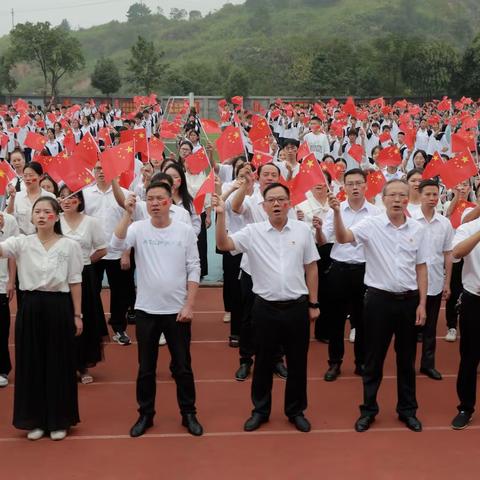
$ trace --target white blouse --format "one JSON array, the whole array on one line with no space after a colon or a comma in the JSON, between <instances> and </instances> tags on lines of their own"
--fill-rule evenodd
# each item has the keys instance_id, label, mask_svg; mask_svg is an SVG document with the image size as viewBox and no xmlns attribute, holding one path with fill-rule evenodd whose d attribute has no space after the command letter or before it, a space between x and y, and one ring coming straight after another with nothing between
<instances>
[{"instance_id":1,"label":"white blouse","mask_svg":"<svg viewBox=\"0 0 480 480\"><path fill-rule=\"evenodd\" d=\"M5 240L13 236L18 236L19 234L18 226L13 216L9 214L4 212L3 214L4 220L4 225L0 233L0 242ZM6 292L6 286L9 280L8 263L7 258L2 258L4 259L0 259L0 293L5 294Z\"/></svg>"},{"instance_id":2,"label":"white blouse","mask_svg":"<svg viewBox=\"0 0 480 480\"><path fill-rule=\"evenodd\" d=\"M27 190L26 189L16 193L14 203L14 208L13 215L17 221L20 233L28 235L36 232L35 226L31 222L33 205L37 199L32 202L28 196ZM55 195L41 188L40 194L37 198L44 196L55 198Z\"/></svg>"},{"instance_id":3,"label":"white blouse","mask_svg":"<svg viewBox=\"0 0 480 480\"><path fill-rule=\"evenodd\" d=\"M69 284L81 283L83 266L82 253L78 243L66 237L62 237L47 251L36 235L21 235L17 237L11 237L0 243L2 257L15 257L17 264L17 268L20 289L26 291L70 292Z\"/></svg>"},{"instance_id":4,"label":"white blouse","mask_svg":"<svg viewBox=\"0 0 480 480\"><path fill-rule=\"evenodd\" d=\"M63 215L60 216L61 226L63 235L78 242L82 250L83 264L86 265L90 265L91 261L90 257L93 252L107 247L107 243L105 237L100 221L96 218L83 214L81 222L77 225L76 229L72 229Z\"/></svg>"}]
</instances>

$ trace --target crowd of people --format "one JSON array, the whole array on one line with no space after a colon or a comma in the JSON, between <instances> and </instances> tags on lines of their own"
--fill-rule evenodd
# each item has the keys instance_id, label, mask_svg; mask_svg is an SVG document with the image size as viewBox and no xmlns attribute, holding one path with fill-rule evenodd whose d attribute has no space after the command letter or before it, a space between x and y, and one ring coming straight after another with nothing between
<instances>
[{"instance_id":1,"label":"crowd of people","mask_svg":"<svg viewBox=\"0 0 480 480\"><path fill-rule=\"evenodd\" d=\"M446 301L446 341L455 342L460 324L460 363L457 382L458 413L452 421L453 429L463 429L470 423L476 400L476 372L480 358L476 342L479 331L476 308L480 303L480 261L478 149L479 104L468 98L413 105L404 100L388 105L380 98L358 106L349 98L343 105L335 100L302 105L279 100L257 114L244 110L242 97L219 102L220 124L202 118L186 105L173 121L154 96L137 98L135 111L127 115L115 105L36 106L22 100L0 107L0 179L7 175L0 229L0 387L6 386L12 366L9 353L10 303L16 290L14 427L28 431L28 438L35 441L48 433L53 440L61 440L79 420L77 383L93 383L92 369L103 360L103 346L109 334L100 294L105 275L110 289L110 328L113 342L129 346L128 323L135 324L139 363L136 392L139 416L129 433L136 438L152 427L155 414L156 368L159 346L168 344L182 423L192 435L202 435L203 428L196 416L194 378L190 353L191 323L199 281L208 274L207 229L215 224L217 254L222 254L224 321L230 323L229 346L238 349L239 365L234 379L244 382L253 371L251 395L254 408L243 429L257 430L270 416L273 374L286 380L285 414L298 431L307 432L312 428L304 413L307 407L307 366L311 321L316 341L328 343L328 365L323 378L329 383L340 377L345 351L345 325L350 322L349 341L354 344L355 374L362 379L364 396L355 430L367 431L379 412L377 400L386 355L393 337L396 355L399 418L411 431L421 431L415 391L417 343L421 349L420 373L434 380L443 380L435 364L437 323L442 301ZM161 155L138 149L127 184L119 177L109 178L100 153L123 141L122 134L130 129L162 145ZM86 137L96 140L95 161L91 164L92 184L77 190L49 169L48 157L71 156ZM206 124L226 133L234 130L242 149L229 156L209 141ZM40 149L32 148L29 132L43 137ZM474 165L465 175L461 162Z\"/></svg>"}]
</instances>

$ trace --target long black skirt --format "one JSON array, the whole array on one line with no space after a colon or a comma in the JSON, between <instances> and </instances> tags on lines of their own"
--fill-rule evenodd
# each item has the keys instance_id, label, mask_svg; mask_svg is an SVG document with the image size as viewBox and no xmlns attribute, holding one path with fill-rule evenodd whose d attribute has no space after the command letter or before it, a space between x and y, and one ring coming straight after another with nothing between
<instances>
[{"instance_id":1,"label":"long black skirt","mask_svg":"<svg viewBox=\"0 0 480 480\"><path fill-rule=\"evenodd\" d=\"M103 360L103 354L104 338L108 336L108 331L101 299L94 268L92 265L86 265L83 270L82 277L82 300L83 330L82 335L76 338L77 350L77 369L81 372L88 368L94 367L99 362Z\"/></svg>"},{"instance_id":2,"label":"long black skirt","mask_svg":"<svg viewBox=\"0 0 480 480\"><path fill-rule=\"evenodd\" d=\"M46 431L64 430L78 423L79 419L75 353L75 330L72 299L70 293L33 291L24 293L21 308L17 314L15 329L15 379L13 424L16 428L28 430L40 428Z\"/></svg>"}]
</instances>

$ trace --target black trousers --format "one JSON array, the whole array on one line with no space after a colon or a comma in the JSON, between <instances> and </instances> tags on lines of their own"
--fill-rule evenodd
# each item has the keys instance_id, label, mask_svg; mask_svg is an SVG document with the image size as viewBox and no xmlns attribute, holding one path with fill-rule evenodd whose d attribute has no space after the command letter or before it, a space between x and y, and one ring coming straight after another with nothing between
<instances>
[{"instance_id":1,"label":"black trousers","mask_svg":"<svg viewBox=\"0 0 480 480\"><path fill-rule=\"evenodd\" d=\"M315 320L314 335L317 340L329 340L330 336L330 319L329 317L331 310L328 305L331 303L327 289L328 282L327 277L329 268L331 264L330 254L333 244L329 243L319 247L317 246L320 258L317 262L318 274L318 301L320 305L320 316Z\"/></svg>"},{"instance_id":2,"label":"black trousers","mask_svg":"<svg viewBox=\"0 0 480 480\"><path fill-rule=\"evenodd\" d=\"M333 260L327 277L329 296L329 306L331 306L329 317L330 323L329 360L330 365L342 363L344 355L344 345L345 325L347 316L350 315L351 323L356 329L354 349L355 353L355 364L361 367L364 363L364 336L362 319L363 313L365 290L366 288L364 284L365 264L349 264Z\"/></svg>"},{"instance_id":3,"label":"black trousers","mask_svg":"<svg viewBox=\"0 0 480 480\"><path fill-rule=\"evenodd\" d=\"M114 332L125 331L127 328L127 323L126 314L129 307L132 303L132 298L135 299L135 286L133 273L133 269L126 270L122 270L120 266L120 259L116 260L106 260L102 259L94 264L98 287L101 290L104 274L106 271L108 281L110 288L110 308L111 316L109 322Z\"/></svg>"},{"instance_id":4,"label":"black trousers","mask_svg":"<svg viewBox=\"0 0 480 480\"><path fill-rule=\"evenodd\" d=\"M241 289L243 310L241 319L239 344L240 364L252 365L255 352L254 335L254 320L252 314L254 303L256 297L252 290L253 285L251 276L241 269L240 283ZM273 360L273 365L282 361L283 351L280 344L278 345Z\"/></svg>"},{"instance_id":5,"label":"black trousers","mask_svg":"<svg viewBox=\"0 0 480 480\"><path fill-rule=\"evenodd\" d=\"M271 411L271 394L273 382L272 364L280 343L284 349L288 368L288 377L286 382L284 412L288 418L301 415L307 406L307 360L309 344L309 330L308 303L306 297L298 303L279 307L256 296L253 309L256 351L251 394L254 407L253 412L268 418Z\"/></svg>"},{"instance_id":6,"label":"black trousers","mask_svg":"<svg viewBox=\"0 0 480 480\"><path fill-rule=\"evenodd\" d=\"M422 345L421 368L426 369L430 369L435 368L436 333L437 329L437 324L442 298L442 293L434 296L427 296L426 311L427 316L425 324L422 329L423 335Z\"/></svg>"},{"instance_id":7,"label":"black trousers","mask_svg":"<svg viewBox=\"0 0 480 480\"><path fill-rule=\"evenodd\" d=\"M240 337L240 332L243 310L242 305L242 300L241 285L239 277L240 273L240 266L242 255L231 255L228 251L222 254L222 262L224 275L223 282L223 298L225 311L231 313L230 330L230 335L233 337Z\"/></svg>"},{"instance_id":8,"label":"black trousers","mask_svg":"<svg viewBox=\"0 0 480 480\"><path fill-rule=\"evenodd\" d=\"M399 297L395 297L387 292L383 293L366 288L364 317L365 349L365 360L363 380L364 402L360 407L361 415L375 416L379 411L377 400L377 393L383 377L383 367L386 355L393 335L395 335L394 345L396 354L397 378L397 413L406 416L414 416L417 409L415 368L416 334L415 324L416 316L416 311L419 301L418 295Z\"/></svg>"},{"instance_id":9,"label":"black trousers","mask_svg":"<svg viewBox=\"0 0 480 480\"><path fill-rule=\"evenodd\" d=\"M201 277L208 276L208 253L207 234L206 221L205 223L206 217L206 212L201 213L201 229L198 235L197 240L197 245L199 253L201 272Z\"/></svg>"},{"instance_id":10,"label":"black trousers","mask_svg":"<svg viewBox=\"0 0 480 480\"><path fill-rule=\"evenodd\" d=\"M164 333L171 358L170 366L177 388L177 400L181 414L196 413L195 404L195 391L194 378L191 366L190 348L191 334L191 322L176 322L177 314L165 315L159 315L149 314L140 310L136 310L136 333L138 344L138 358L139 366L136 389L137 401L139 405L138 412L142 415L153 417L155 413L156 381L156 369L157 365L160 334Z\"/></svg>"},{"instance_id":11,"label":"black trousers","mask_svg":"<svg viewBox=\"0 0 480 480\"><path fill-rule=\"evenodd\" d=\"M448 329L453 328L457 329L458 319L458 310L457 303L462 292L463 288L462 282L462 278L463 260L459 262L453 263L452 270L451 280L450 285L451 294L449 298L446 303L446 321Z\"/></svg>"},{"instance_id":12,"label":"black trousers","mask_svg":"<svg viewBox=\"0 0 480 480\"><path fill-rule=\"evenodd\" d=\"M477 374L477 369L480 362L480 351L478 339L480 335L480 324L479 320L480 302L480 296L470 294L469 292L463 291L461 299L460 314L460 362L457 380L457 394L461 403L457 407L459 411L474 412L476 400Z\"/></svg>"},{"instance_id":13,"label":"black trousers","mask_svg":"<svg viewBox=\"0 0 480 480\"><path fill-rule=\"evenodd\" d=\"M9 302L6 294L0 294L0 374L8 375L12 368L8 344L9 343L10 323L10 315Z\"/></svg>"}]
</instances>

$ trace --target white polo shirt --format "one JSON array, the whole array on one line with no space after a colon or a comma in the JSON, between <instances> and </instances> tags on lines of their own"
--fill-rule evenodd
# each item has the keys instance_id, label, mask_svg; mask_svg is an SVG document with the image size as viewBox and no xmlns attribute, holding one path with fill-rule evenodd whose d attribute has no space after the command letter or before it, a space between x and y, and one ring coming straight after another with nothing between
<instances>
[{"instance_id":1,"label":"white polo shirt","mask_svg":"<svg viewBox=\"0 0 480 480\"><path fill-rule=\"evenodd\" d=\"M127 232L126 238L122 240L112 234L111 246L115 249L124 250L134 247L137 278L137 292L135 308L150 314L176 314L182 309L187 297L187 281L200 282L200 263L196 236L192 227L183 223L172 220L169 226L164 228L159 228L152 226L151 219L147 219L132 223Z\"/></svg>"},{"instance_id":2,"label":"white polo shirt","mask_svg":"<svg viewBox=\"0 0 480 480\"><path fill-rule=\"evenodd\" d=\"M330 152L330 146L327 135L323 133L316 134L312 132L310 132L305 135L303 139L309 145L310 152L314 153L317 160L321 161L324 155Z\"/></svg>"},{"instance_id":3,"label":"white polo shirt","mask_svg":"<svg viewBox=\"0 0 480 480\"><path fill-rule=\"evenodd\" d=\"M427 264L428 274L428 295L432 296L440 294L443 290L445 277L444 272L444 253L452 250L452 244L454 236L454 230L449 220L436 212L431 220L427 221L421 209L413 218L425 227L425 236L424 241L428 246Z\"/></svg>"},{"instance_id":4,"label":"white polo shirt","mask_svg":"<svg viewBox=\"0 0 480 480\"><path fill-rule=\"evenodd\" d=\"M39 196L35 200L31 201L26 190L21 190L15 194L13 215L19 227L20 233L28 235L36 232L35 226L31 223L32 215L32 209L34 204L37 199L43 196L47 196L55 199L55 195L41 188Z\"/></svg>"},{"instance_id":5,"label":"white polo shirt","mask_svg":"<svg viewBox=\"0 0 480 480\"><path fill-rule=\"evenodd\" d=\"M14 217L4 211L3 215L4 221L4 225L0 233L0 242L4 241L11 237L19 236L19 231L17 223ZM6 286L9 279L8 266L8 260L3 257L0 261L0 293L5 294L6 292Z\"/></svg>"},{"instance_id":6,"label":"white polo shirt","mask_svg":"<svg viewBox=\"0 0 480 480\"><path fill-rule=\"evenodd\" d=\"M320 259L310 228L304 222L289 219L281 232L274 228L269 221L250 224L241 230L231 235L237 253L242 252L248 254L253 286L253 292L265 300L272 301L285 301L298 299L300 296L308 294L305 278L305 266Z\"/></svg>"},{"instance_id":7,"label":"white polo shirt","mask_svg":"<svg viewBox=\"0 0 480 480\"><path fill-rule=\"evenodd\" d=\"M468 255L464 257L464 262L462 270L462 278L463 288L472 294L480 296L480 244L477 244ZM456 231L453 242L453 247L454 247L480 230L480 218L467 223L460 225Z\"/></svg>"},{"instance_id":8,"label":"white polo shirt","mask_svg":"<svg viewBox=\"0 0 480 480\"><path fill-rule=\"evenodd\" d=\"M427 263L429 247L425 239L425 228L416 221L407 217L406 222L399 227L394 226L390 221L386 213L375 216L371 216L354 225L350 228L357 242L363 244L366 263L366 270L364 282L367 286L398 293L418 289L416 273L416 265Z\"/></svg>"},{"instance_id":9,"label":"white polo shirt","mask_svg":"<svg viewBox=\"0 0 480 480\"><path fill-rule=\"evenodd\" d=\"M348 199L340 204L343 223L346 228L350 228L364 219L373 216L378 215L382 212L378 207L365 200L363 206L358 210L353 210L350 206ZM334 260L347 263L356 264L365 263L365 257L362 243L352 244L340 244L335 241L331 251L330 257ZM327 215L322 230L327 240L335 240L334 222L333 211L330 211Z\"/></svg>"}]
</instances>

